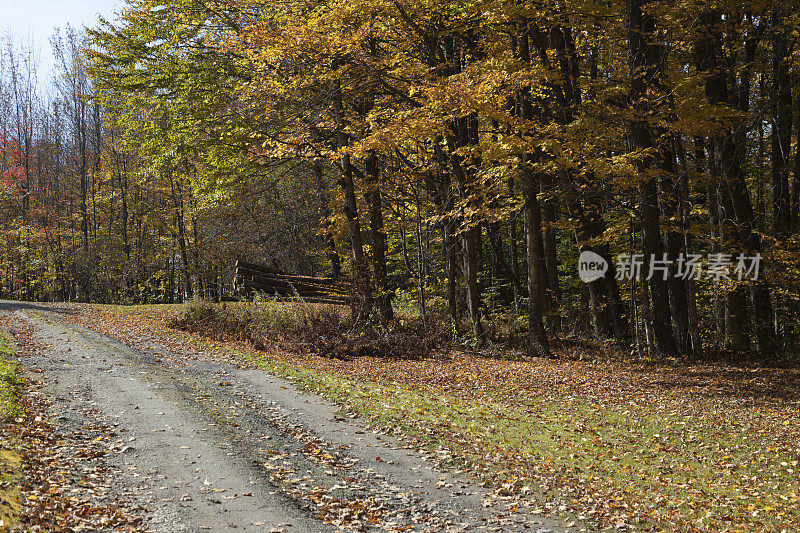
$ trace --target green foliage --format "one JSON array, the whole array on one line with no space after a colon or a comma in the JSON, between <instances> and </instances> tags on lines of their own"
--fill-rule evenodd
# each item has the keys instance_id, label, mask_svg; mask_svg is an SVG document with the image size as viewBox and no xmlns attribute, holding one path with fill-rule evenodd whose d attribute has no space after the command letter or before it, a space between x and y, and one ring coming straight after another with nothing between
<instances>
[{"instance_id":1,"label":"green foliage","mask_svg":"<svg viewBox=\"0 0 800 533\"><path fill-rule=\"evenodd\" d=\"M308 323L309 313L313 313L313 307L305 305L301 302L291 308L273 298L270 298L263 295L257 295L254 299L252 309L252 318L258 327L262 328L266 331L271 332L286 330L301 327Z\"/></svg>"}]
</instances>

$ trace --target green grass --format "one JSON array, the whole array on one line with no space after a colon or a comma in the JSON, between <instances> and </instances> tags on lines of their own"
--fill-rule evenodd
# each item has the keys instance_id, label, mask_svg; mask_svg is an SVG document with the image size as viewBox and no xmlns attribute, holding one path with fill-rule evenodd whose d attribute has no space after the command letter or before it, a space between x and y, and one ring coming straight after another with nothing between
<instances>
[{"instance_id":1,"label":"green grass","mask_svg":"<svg viewBox=\"0 0 800 533\"><path fill-rule=\"evenodd\" d=\"M22 383L20 375L19 365L13 360L14 350L10 346L9 338L4 333L0 332L0 422L6 421L15 417L19 413L18 396Z\"/></svg>"},{"instance_id":2,"label":"green grass","mask_svg":"<svg viewBox=\"0 0 800 533\"><path fill-rule=\"evenodd\" d=\"M10 529L18 523L20 513L22 509L19 491L17 485L20 475L22 460L18 451L14 449L7 449L0 445L0 531L6 531L6 528Z\"/></svg>"},{"instance_id":3,"label":"green grass","mask_svg":"<svg viewBox=\"0 0 800 533\"><path fill-rule=\"evenodd\" d=\"M176 310L184 311L186 304L108 304L86 303L80 304L69 304L74 307L93 307L113 314L128 315L132 315L154 311L167 311Z\"/></svg>"},{"instance_id":4,"label":"green grass","mask_svg":"<svg viewBox=\"0 0 800 533\"><path fill-rule=\"evenodd\" d=\"M0 440L0 532L17 524L21 507L17 486L21 465L21 457L15 445ZM18 401L22 383L19 364L12 360L14 351L10 344L10 340L6 334L0 332L0 423L9 422L19 415L21 409Z\"/></svg>"}]
</instances>

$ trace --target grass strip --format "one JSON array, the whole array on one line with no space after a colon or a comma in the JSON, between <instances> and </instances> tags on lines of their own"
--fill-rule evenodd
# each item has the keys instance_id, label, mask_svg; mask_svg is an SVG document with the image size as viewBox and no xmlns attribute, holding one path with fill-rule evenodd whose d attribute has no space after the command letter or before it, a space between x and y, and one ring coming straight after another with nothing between
<instances>
[{"instance_id":1,"label":"grass strip","mask_svg":"<svg viewBox=\"0 0 800 533\"><path fill-rule=\"evenodd\" d=\"M9 530L18 523L21 508L18 485L22 461L18 447L14 444L12 439L4 439L6 431L0 431L0 531ZM20 366L13 360L14 352L10 339L5 333L0 332L0 426L12 424L21 411L19 400L22 388L22 379L20 375Z\"/></svg>"}]
</instances>

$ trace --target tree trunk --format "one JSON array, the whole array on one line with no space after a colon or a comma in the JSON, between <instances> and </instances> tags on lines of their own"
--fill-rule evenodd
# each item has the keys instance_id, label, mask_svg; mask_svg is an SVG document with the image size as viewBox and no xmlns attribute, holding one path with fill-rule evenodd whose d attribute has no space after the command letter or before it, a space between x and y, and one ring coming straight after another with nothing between
<instances>
[{"instance_id":1,"label":"tree trunk","mask_svg":"<svg viewBox=\"0 0 800 533\"><path fill-rule=\"evenodd\" d=\"M651 12L642 12L642 0L627 0L629 25L628 40L632 76L630 98L637 115L644 116L659 112L652 100L651 93L666 94L663 78L664 52L663 46L651 42L655 28L655 18ZM645 264L654 259L661 260L665 251L661 234L657 182L655 177L645 177L639 186L644 248ZM657 349L663 354L675 354L677 350L673 332L668 283L658 271L650 278L650 293L652 300L653 328ZM638 171L643 175L651 174L654 169L659 169L666 173L670 173L671 160L664 153L667 149L663 146L663 131L656 131L645 121L635 121L630 124L629 133L630 142L634 150L649 150L656 148L655 154L640 155L637 159Z\"/></svg>"},{"instance_id":2,"label":"tree trunk","mask_svg":"<svg viewBox=\"0 0 800 533\"><path fill-rule=\"evenodd\" d=\"M514 309L518 312L519 299L522 294L520 283L520 273L519 262L517 220L519 211L515 211L510 217L509 226L509 239L510 251L511 269L514 282ZM508 193L511 198L515 197L515 193L514 176L508 178Z\"/></svg>"},{"instance_id":3,"label":"tree trunk","mask_svg":"<svg viewBox=\"0 0 800 533\"><path fill-rule=\"evenodd\" d=\"M313 163L314 172L316 177L318 192L322 208L323 218L324 235L328 258L331 266L331 274L332 278L337 279L341 277L341 262L338 254L330 220L330 212L328 204L329 201L323 176L323 167L321 162L315 159Z\"/></svg>"},{"instance_id":4,"label":"tree trunk","mask_svg":"<svg viewBox=\"0 0 800 533\"><path fill-rule=\"evenodd\" d=\"M726 325L726 348L738 353L748 353L751 349L751 343L749 333L750 318L748 313L749 307L744 286L739 285L728 291L726 295L726 315L725 319Z\"/></svg>"},{"instance_id":5,"label":"tree trunk","mask_svg":"<svg viewBox=\"0 0 800 533\"><path fill-rule=\"evenodd\" d=\"M528 265L528 285L529 299L528 314L529 332L528 355L534 357L546 357L550 355L548 338L544 327L543 316L544 303L542 296L542 289L547 283L544 247L542 235L541 212L537 195L540 187L535 173L526 167L523 171L525 178L525 225ZM523 165L528 164L527 155L523 161Z\"/></svg>"},{"instance_id":6,"label":"tree trunk","mask_svg":"<svg viewBox=\"0 0 800 533\"><path fill-rule=\"evenodd\" d=\"M717 205L720 221L732 220L734 224L730 234L738 239L738 247L742 253L753 256L761 251L761 239L755 228L754 215L746 180L739 158L746 151L744 135L739 135L727 128L724 135L711 140L714 160L712 167L718 166L721 177L718 188ZM728 75L719 32L721 17L717 12L704 13L704 21L710 30L705 38L700 40L697 45L698 70L709 73L706 80L705 91L709 103L719 105L731 105L728 84ZM764 281L749 281L752 307L752 318L755 324L757 348L763 357L772 355L775 349L772 306L769 289ZM750 326L739 319L746 311L737 309L732 313L729 308L726 313L726 329L730 324L740 328ZM743 332L736 331L726 332L725 339L735 347L746 345ZM749 65L756 51L757 39L748 41L744 62ZM734 102L740 111L747 112L750 100L741 96ZM740 303L739 294L727 299L727 304Z\"/></svg>"},{"instance_id":7,"label":"tree trunk","mask_svg":"<svg viewBox=\"0 0 800 533\"><path fill-rule=\"evenodd\" d=\"M367 320L373 308L373 292L370 279L369 268L365 257L356 197L351 159L349 153L345 152L340 161L340 165L342 174L339 183L343 190L345 198L344 211L348 223L355 273L357 278L361 300L357 308L358 321ZM340 83L337 80L334 84L334 99L333 108L336 121L339 128L337 143L340 150L347 148L348 142L347 136L344 130L344 113Z\"/></svg>"},{"instance_id":8,"label":"tree trunk","mask_svg":"<svg viewBox=\"0 0 800 533\"><path fill-rule=\"evenodd\" d=\"M467 220L463 223L469 226L461 230L464 263L467 291L467 306L475 339L478 344L483 344L485 336L481 315L481 303L480 288L478 279L480 238L479 237L479 228L473 223ZM452 122L460 131L453 132L448 138L449 160L453 174L456 178L462 197L466 197L467 193L467 177L463 169L460 156L456 153L457 149L464 144L463 142L467 137L465 123L467 119L460 119Z\"/></svg>"},{"instance_id":9,"label":"tree trunk","mask_svg":"<svg viewBox=\"0 0 800 533\"><path fill-rule=\"evenodd\" d=\"M373 308L373 293L370 280L370 275L364 251L359 218L351 163L349 154L345 154L341 159L342 173L340 184L345 194L344 212L348 223L354 265L360 291L361 300L358 312L359 319L366 319Z\"/></svg>"},{"instance_id":10,"label":"tree trunk","mask_svg":"<svg viewBox=\"0 0 800 533\"><path fill-rule=\"evenodd\" d=\"M192 298L193 294L187 245L186 229L184 211L184 203L182 193L182 189L171 171L169 176L175 213L175 222L177 227L178 241L181 258L184 281L185 293L187 298Z\"/></svg>"},{"instance_id":11,"label":"tree trunk","mask_svg":"<svg viewBox=\"0 0 800 533\"><path fill-rule=\"evenodd\" d=\"M446 156L441 146L441 138L438 138L434 149L435 157L441 170L438 178L434 176L430 178L433 199L442 218L441 226L442 238L442 250L447 279L447 295L448 307L453 329L457 330L459 315L459 309L456 291L457 286L458 268L457 258L458 254L458 242L454 235L454 218L453 214L454 202L450 176L447 170Z\"/></svg>"},{"instance_id":12,"label":"tree trunk","mask_svg":"<svg viewBox=\"0 0 800 533\"><path fill-rule=\"evenodd\" d=\"M533 159L532 154L524 153L521 159L523 180L524 212L529 301L528 306L528 355L532 357L550 357L549 341L544 327L543 316L544 303L543 298L543 288L548 283L542 234L541 211L538 198L541 187L540 180L532 167ZM523 19L518 24L517 38L519 59L524 63L530 64L530 30L527 20ZM524 87L520 95L520 117L528 122L533 119L533 111L529 87Z\"/></svg>"},{"instance_id":13,"label":"tree trunk","mask_svg":"<svg viewBox=\"0 0 800 533\"><path fill-rule=\"evenodd\" d=\"M89 301L90 297L89 292L90 269L89 246L89 225L88 200L87 151L86 140L84 103L76 104L76 113L80 113L76 119L76 123L78 130L76 134L79 141L79 167L81 198L81 218L82 252L83 266L81 270L81 289L85 301Z\"/></svg>"},{"instance_id":14,"label":"tree trunk","mask_svg":"<svg viewBox=\"0 0 800 533\"><path fill-rule=\"evenodd\" d=\"M799 222L798 215L800 211L800 86L796 86L795 90L796 94L796 102L794 122L795 128L795 146L794 173L792 187L792 212L791 219L795 222Z\"/></svg>"},{"instance_id":15,"label":"tree trunk","mask_svg":"<svg viewBox=\"0 0 800 533\"><path fill-rule=\"evenodd\" d=\"M551 333L556 335L561 332L561 324L560 307L561 293L558 276L557 241L556 231L554 225L556 221L555 200L553 196L553 185L551 176L542 175L541 191L544 197L541 203L541 211L544 230L543 248L547 272L547 296L546 301L548 312L548 323Z\"/></svg>"},{"instance_id":16,"label":"tree trunk","mask_svg":"<svg viewBox=\"0 0 800 533\"><path fill-rule=\"evenodd\" d=\"M366 174L368 181L367 201L370 209L370 231L373 268L375 276L376 301L381 317L385 320L392 320L394 316L391 303L391 296L388 286L386 255L387 248L381 200L379 159L373 154L366 159Z\"/></svg>"},{"instance_id":17,"label":"tree trunk","mask_svg":"<svg viewBox=\"0 0 800 533\"><path fill-rule=\"evenodd\" d=\"M786 231L791 220L791 198L788 177L788 164L790 156L791 144L792 105L791 96L791 81L789 73L789 64L786 29L783 25L783 21L780 12L776 10L772 16L773 26L772 49L773 83L772 132L771 136L772 152L771 170L772 174L773 202L773 223L776 231Z\"/></svg>"},{"instance_id":18,"label":"tree trunk","mask_svg":"<svg viewBox=\"0 0 800 533\"><path fill-rule=\"evenodd\" d=\"M512 269L507 262L505 258L503 246L502 235L499 223L490 223L487 231L488 235L492 258L492 269L497 277L501 277L507 281L512 289L512 298L515 298L519 291L519 281Z\"/></svg>"}]
</instances>

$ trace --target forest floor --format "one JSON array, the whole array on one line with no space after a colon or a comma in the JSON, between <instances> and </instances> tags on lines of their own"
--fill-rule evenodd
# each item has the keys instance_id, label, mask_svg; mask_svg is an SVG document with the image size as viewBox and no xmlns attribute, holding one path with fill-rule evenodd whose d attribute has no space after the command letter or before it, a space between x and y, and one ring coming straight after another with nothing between
<instances>
[{"instance_id":1,"label":"forest floor","mask_svg":"<svg viewBox=\"0 0 800 533\"><path fill-rule=\"evenodd\" d=\"M557 510L540 509L534 500L478 484L464 468L448 467L437 452L410 446L380 432L368 419L362 418L280 376L265 370L246 354L167 327L165 320L177 311L173 308L120 308L104 306L67 306L5 302L0 303L0 323L16 339L18 360L25 371L27 392L17 419L15 441L20 459L16 465L19 529L26 531L285 531L382 530L559 532L580 529L580 524L567 525Z\"/></svg>"},{"instance_id":2,"label":"forest floor","mask_svg":"<svg viewBox=\"0 0 800 533\"><path fill-rule=\"evenodd\" d=\"M413 360L360 357L344 360L316 356L276 345L263 352L241 341L220 341L170 328L169 322L183 311L180 306L72 306L57 319L83 326L155 357L146 368L166 384L165 367L176 364L190 372L179 380L170 369L169 386L197 387L197 396L234 404L229 414L225 405L220 423L227 427L253 415L252 395L237 401L234 392L244 386L239 373L258 368L290 381L268 390L281 403L280 392L298 387L312 390L345 407L339 415L329 403L323 412L339 424L361 424L367 436L377 429L394 434L428 458L451 471L433 484L454 494L482 491L477 506L490 514L496 526L519 530L517 524L549 515L572 530L603 528L682 531L795 531L800 529L799 461L800 457L800 372L796 369L763 368L726 365L637 364L577 353L581 348L565 348L557 360L511 360L454 352ZM354 515L335 506L330 514L321 513L330 523L355 527L372 518L377 523L400 524L395 513L367 505ZM385 471L403 456L385 447L368 451L369 470ZM320 448L354 429L332 427L317 435L312 448ZM236 430L229 437L252 439L251 429ZM214 383L197 379L200 374L216 375ZM543 530L558 527L552 522L538 527ZM320 408L315 407L302 416L309 417ZM461 481L448 481L448 475L456 475Z\"/></svg>"}]
</instances>

